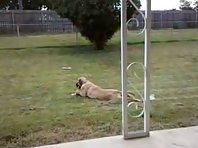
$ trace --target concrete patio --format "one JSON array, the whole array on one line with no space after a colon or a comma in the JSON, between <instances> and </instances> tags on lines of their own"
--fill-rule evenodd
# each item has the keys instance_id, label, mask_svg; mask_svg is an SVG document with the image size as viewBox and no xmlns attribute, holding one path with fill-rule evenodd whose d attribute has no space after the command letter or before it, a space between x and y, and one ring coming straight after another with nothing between
<instances>
[{"instance_id":1,"label":"concrete patio","mask_svg":"<svg viewBox=\"0 0 198 148\"><path fill-rule=\"evenodd\" d=\"M123 136L118 136L108 137L96 139L87 140L72 142L53 145L42 146L38 148L133 148L183 148L198 148L198 126L194 126L194 127L181 128L155 131L150 132L150 137L138 139L127 140L123 140Z\"/></svg>"}]
</instances>

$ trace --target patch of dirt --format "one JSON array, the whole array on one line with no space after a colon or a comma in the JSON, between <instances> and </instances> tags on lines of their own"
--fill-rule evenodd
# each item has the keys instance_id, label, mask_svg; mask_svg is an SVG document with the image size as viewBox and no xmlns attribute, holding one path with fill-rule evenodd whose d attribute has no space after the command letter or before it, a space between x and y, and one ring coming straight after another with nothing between
<instances>
[{"instance_id":1,"label":"patch of dirt","mask_svg":"<svg viewBox=\"0 0 198 148\"><path fill-rule=\"evenodd\" d=\"M30 133L26 136L25 137L21 136L20 137L8 136L2 140L6 142L1 142L0 144L5 145L2 147L11 147L15 148L30 147L30 146L32 147L44 145L56 144L64 142L68 142L72 141L81 140L85 139L90 138L93 132L92 130L88 128L84 129L72 129L74 130L63 128L55 128L48 131L40 131L32 133ZM7 138L7 142L6 140Z\"/></svg>"}]
</instances>

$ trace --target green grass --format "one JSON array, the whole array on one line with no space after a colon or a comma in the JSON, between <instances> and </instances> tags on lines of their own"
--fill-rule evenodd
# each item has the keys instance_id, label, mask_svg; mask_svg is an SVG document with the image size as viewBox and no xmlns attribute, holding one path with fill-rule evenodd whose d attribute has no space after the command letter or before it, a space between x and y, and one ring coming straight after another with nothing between
<instances>
[{"instance_id":1,"label":"green grass","mask_svg":"<svg viewBox=\"0 0 198 148\"><path fill-rule=\"evenodd\" d=\"M116 104L106 105L101 102L84 98L69 96L75 89L75 82L77 77L81 75L86 76L94 82L103 87L111 87L120 89L120 62L119 39L118 34L112 39L104 51L94 51L87 41L80 36L76 44L75 34L67 34L65 35L24 36L20 38L12 37L0 37L0 139L0 146L5 147L25 147L56 143L121 134L121 104ZM159 30L157 31L152 31L151 71L151 84L152 88L151 93L155 93L156 101L151 102L151 111L152 115L151 122L151 126L152 130L159 129L198 125L198 92L198 46L198 30ZM129 35L128 62L143 61L143 50L142 38L130 33ZM130 117L130 129L136 130L142 127L142 118L136 120ZM131 69L129 75L131 84L139 89L143 86L142 80L136 80ZM60 68L65 65L71 66L73 70L65 71ZM138 75L142 76L141 70L136 66ZM135 112L130 109L131 114Z\"/></svg>"}]
</instances>

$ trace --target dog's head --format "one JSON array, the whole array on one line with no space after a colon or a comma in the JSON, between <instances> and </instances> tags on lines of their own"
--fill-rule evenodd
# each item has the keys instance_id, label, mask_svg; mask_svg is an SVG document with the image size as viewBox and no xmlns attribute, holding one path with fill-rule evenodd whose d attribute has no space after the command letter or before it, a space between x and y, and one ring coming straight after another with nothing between
<instances>
[{"instance_id":1,"label":"dog's head","mask_svg":"<svg viewBox=\"0 0 198 148\"><path fill-rule=\"evenodd\" d=\"M84 77L79 77L77 83L76 81L76 86L79 90L82 86L82 85L86 83L87 81L88 80Z\"/></svg>"}]
</instances>

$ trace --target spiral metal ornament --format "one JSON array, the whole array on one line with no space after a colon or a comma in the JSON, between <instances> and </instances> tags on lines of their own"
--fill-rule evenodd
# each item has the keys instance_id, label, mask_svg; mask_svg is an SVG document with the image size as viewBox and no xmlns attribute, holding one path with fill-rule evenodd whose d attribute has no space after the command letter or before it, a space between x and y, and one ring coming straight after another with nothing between
<instances>
[{"instance_id":1,"label":"spiral metal ornament","mask_svg":"<svg viewBox=\"0 0 198 148\"><path fill-rule=\"evenodd\" d=\"M142 30L138 33L138 35L143 34L146 29L146 20L145 16L138 8L132 0L129 0L129 1L139 13L142 17L144 21L144 25ZM135 86L131 85L140 98L141 103L144 105L145 105L145 100L142 93L138 90ZM132 62L134 63L130 63L127 67L127 72L131 67L132 69L134 65L140 65L145 73L145 68L143 64L139 62ZM136 20L136 27L139 27L140 24L138 19L136 18L132 18L128 20L126 24L128 26L129 23L134 20L135 22ZM143 107L141 112L137 115L131 117L137 118L141 117L144 113L144 107ZM131 107L132 105L136 105L136 109L138 109L136 103L137 102L130 102L129 104L128 102L128 107ZM138 79L140 79L140 78L137 74L135 70L134 72L134 76Z\"/></svg>"},{"instance_id":2,"label":"spiral metal ornament","mask_svg":"<svg viewBox=\"0 0 198 148\"><path fill-rule=\"evenodd\" d=\"M145 101L142 93L133 85L131 85L134 90L138 95L140 97L140 101L142 101L137 103L142 103L144 106L144 101ZM142 68L144 72L145 70L145 68L143 64L139 62L132 62L134 63L130 63L127 67L127 69L128 71L131 67L132 69L134 65L140 65ZM140 117L144 114L144 110L142 108L142 112L141 110L140 114L133 116L132 117L136 118ZM129 104L128 102L128 107L133 106L131 105L136 105L136 103L137 102L130 102ZM141 78L137 75L136 71L133 73L136 78L139 79ZM137 106L136 107L136 109L138 109ZM139 99L138 97L137 101ZM130 83L129 81L128 83Z\"/></svg>"},{"instance_id":3,"label":"spiral metal ornament","mask_svg":"<svg viewBox=\"0 0 198 148\"><path fill-rule=\"evenodd\" d=\"M139 13L142 17L144 22L144 24L143 29L137 34L139 35L143 33L144 33L145 29L146 31L146 27L145 23L146 25L146 20L145 16L138 8L132 0L129 0L129 1ZM140 24L138 19L136 18L132 18L128 20L126 24L128 26L129 23L133 20L135 20L137 24L136 27L139 27L139 23Z\"/></svg>"}]
</instances>

